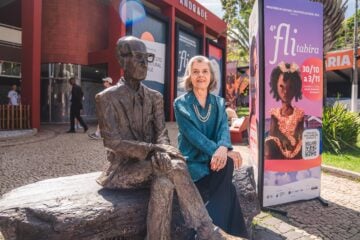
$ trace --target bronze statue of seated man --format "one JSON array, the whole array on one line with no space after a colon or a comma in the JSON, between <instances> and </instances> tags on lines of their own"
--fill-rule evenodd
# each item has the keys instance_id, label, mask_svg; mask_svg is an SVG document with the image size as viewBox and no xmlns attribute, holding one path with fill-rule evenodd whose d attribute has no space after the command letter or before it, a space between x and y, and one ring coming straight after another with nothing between
<instances>
[{"instance_id":1,"label":"bronze statue of seated man","mask_svg":"<svg viewBox=\"0 0 360 240\"><path fill-rule=\"evenodd\" d=\"M177 193L182 214L187 225L196 230L198 239L236 239L226 234L213 225L198 191L192 181L183 158L178 149L170 145L168 134L165 125L163 106L163 96L156 91L152 90L141 84L141 81L145 79L147 74L148 62L154 61L154 55L147 52L145 44L138 38L131 36L126 36L119 39L117 43L116 52L119 63L124 72L124 76L117 85L108 88L96 95L96 106L100 129L107 152L108 165L97 181L103 187L113 189L136 189L150 186L151 192L147 218L147 240L165 240L170 239L170 227L172 210L173 190Z\"/></svg>"}]
</instances>

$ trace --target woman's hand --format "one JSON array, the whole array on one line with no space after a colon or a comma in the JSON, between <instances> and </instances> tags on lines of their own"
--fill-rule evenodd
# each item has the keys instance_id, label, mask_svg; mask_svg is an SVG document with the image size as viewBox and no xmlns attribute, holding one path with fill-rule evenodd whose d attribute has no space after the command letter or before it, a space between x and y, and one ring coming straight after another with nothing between
<instances>
[{"instance_id":1,"label":"woman's hand","mask_svg":"<svg viewBox=\"0 0 360 240\"><path fill-rule=\"evenodd\" d=\"M227 147L221 146L215 151L215 152L212 157L210 164L211 168L211 170L216 171L218 171L225 167L227 160L228 151Z\"/></svg>"},{"instance_id":2,"label":"woman's hand","mask_svg":"<svg viewBox=\"0 0 360 240\"><path fill-rule=\"evenodd\" d=\"M241 167L242 163L242 158L240 153L236 151L228 151L227 156L233 160L234 164L234 168L237 169Z\"/></svg>"}]
</instances>

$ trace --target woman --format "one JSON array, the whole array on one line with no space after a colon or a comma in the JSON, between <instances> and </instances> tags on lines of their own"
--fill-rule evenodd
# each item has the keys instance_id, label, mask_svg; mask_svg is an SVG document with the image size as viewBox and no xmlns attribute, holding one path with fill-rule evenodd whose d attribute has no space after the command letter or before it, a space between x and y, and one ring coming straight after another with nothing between
<instances>
[{"instance_id":1,"label":"woman","mask_svg":"<svg viewBox=\"0 0 360 240\"><path fill-rule=\"evenodd\" d=\"M240 153L233 151L230 138L224 99L209 93L215 88L217 84L211 64L208 58L201 56L195 56L189 61L185 71L184 82L187 93L177 98L174 103L175 114L179 129L178 144L181 152L185 158L191 175L202 196L209 214L213 220L214 224L218 226L228 233L236 236L247 237L245 224L234 186L232 180L233 169L241 166L242 161Z\"/></svg>"},{"instance_id":2,"label":"woman","mask_svg":"<svg viewBox=\"0 0 360 240\"><path fill-rule=\"evenodd\" d=\"M284 62L280 62L277 67L274 68L271 74L270 91L273 95L273 98L277 101L281 100L281 107L273 108L270 111L271 118L269 135L265 142L265 159L302 159L302 134L304 130L304 111L296 107L292 106L292 100L298 101L302 96L301 87L302 89L302 82L299 70L298 65L294 63L290 64Z\"/></svg>"}]
</instances>

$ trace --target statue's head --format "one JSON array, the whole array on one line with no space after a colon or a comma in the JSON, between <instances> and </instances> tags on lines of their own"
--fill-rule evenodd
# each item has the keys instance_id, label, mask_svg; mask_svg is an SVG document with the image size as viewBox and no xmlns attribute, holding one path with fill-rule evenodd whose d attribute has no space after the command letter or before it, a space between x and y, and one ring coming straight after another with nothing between
<instances>
[{"instance_id":1,"label":"statue's head","mask_svg":"<svg viewBox=\"0 0 360 240\"><path fill-rule=\"evenodd\" d=\"M119 64L123 68L124 72L124 76L126 80L138 80L140 81L146 79L147 72L148 62L152 62L154 59L154 54L150 53L147 53L146 47L144 43L139 39L133 36L127 36L120 38L117 42L116 53Z\"/></svg>"}]
</instances>

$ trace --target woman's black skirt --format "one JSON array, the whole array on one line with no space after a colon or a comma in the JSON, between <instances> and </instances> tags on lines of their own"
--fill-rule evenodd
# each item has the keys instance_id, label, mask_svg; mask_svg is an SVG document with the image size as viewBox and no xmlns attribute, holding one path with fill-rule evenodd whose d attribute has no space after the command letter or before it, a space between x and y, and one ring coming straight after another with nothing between
<instances>
[{"instance_id":1,"label":"woman's black skirt","mask_svg":"<svg viewBox=\"0 0 360 240\"><path fill-rule=\"evenodd\" d=\"M226 166L218 172L210 170L210 174L204 177L195 183L203 199L209 214L212 219L214 224L222 229L229 234L242 237L247 238L248 236L244 219L239 202L237 198L236 191L232 181L234 166L232 159L228 158Z\"/></svg>"}]
</instances>

